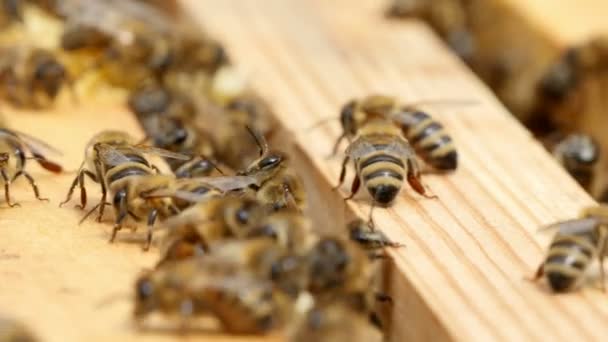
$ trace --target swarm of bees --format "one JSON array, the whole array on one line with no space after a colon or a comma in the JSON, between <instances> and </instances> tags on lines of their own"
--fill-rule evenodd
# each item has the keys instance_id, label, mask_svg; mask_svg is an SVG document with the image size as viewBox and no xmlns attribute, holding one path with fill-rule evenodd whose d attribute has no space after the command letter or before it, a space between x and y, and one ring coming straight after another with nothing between
<instances>
[{"instance_id":1,"label":"swarm of bees","mask_svg":"<svg viewBox=\"0 0 608 342\"><path fill-rule=\"evenodd\" d=\"M91 216L104 223L110 210L112 227L109 242L124 240L123 227L135 230L142 222L147 228L141 247L146 251L157 246L161 255L155 268L138 275L134 289L134 320L145 329L148 316L157 313L182 318L178 330L184 331L204 317L214 319L218 328L234 334L261 334L282 328L292 341L305 341L312 337L320 341L347 340L341 329L356 323L363 336L381 339L381 309L391 298L381 293L381 261L385 255L384 249L401 247L360 219L333 231L314 226L307 214L308 204L305 189L286 152L271 148L277 125L271 107L248 87L219 42L175 20L156 8L134 0L67 0L63 1L5 1L10 16L3 21L8 28L27 25L33 9L62 24L55 42L48 47L26 40L17 47L14 41L4 47L0 89L1 98L17 107L36 109L52 108L63 89L73 92L77 101L83 94L76 92L84 76L93 74L103 83L128 91L127 105L139 121L147 136L141 140L124 131L102 131L92 137L85 147L82 161L60 207L72 201L76 192L83 222ZM379 204L386 205L396 196L404 176L417 193L426 194L415 153L438 169L455 169L457 157L441 126L425 114L393 103L394 110L387 108L386 117L375 112L371 97L341 119L349 121L345 137L354 143L349 154L358 164L358 174L373 176L362 180ZM23 175L30 183L37 198L43 200L31 175L25 171L25 160L33 159L50 172L61 172L61 167L45 157L55 149L24 133L2 128L0 132L0 175L4 179L7 205L16 206L10 196L10 183ZM99 202L88 205L92 187L99 189ZM381 138L377 138L373 130L377 125Z\"/></svg>"},{"instance_id":2,"label":"swarm of bees","mask_svg":"<svg viewBox=\"0 0 608 342\"><path fill-rule=\"evenodd\" d=\"M26 25L28 11L35 7L63 25L55 50L28 43L3 46L0 61L0 97L15 106L38 109L50 108L64 87L71 91L79 81L73 75L92 72L105 82L128 91L127 105L139 121L147 136L141 140L124 131L103 131L93 136L85 147L82 161L60 207L72 201L76 190L80 191L78 208L85 211L81 222L93 215L102 223L108 206L113 215L109 241L123 240L123 227L135 230L142 221L146 226L143 251L158 246L161 255L155 267L138 275L133 288L133 319L144 329L151 314L180 317L179 331L186 332L202 318L212 318L218 328L233 334L262 334L282 328L291 341L382 340L383 309L392 299L381 291L381 262L388 248L404 247L374 228L372 213L375 206L391 206L406 182L419 196L434 198L422 181L423 172L454 172L460 159L453 140L442 124L416 104L405 104L393 97L373 95L347 102L340 110L342 132L333 149L335 155L344 139L348 141L337 188L345 181L347 165L352 161L356 172L348 199L353 198L363 185L373 200L368 221L354 220L334 230L315 226L307 214L308 200L304 185L286 153L272 148L277 126L271 107L245 84L220 43L204 35L198 36L156 8L134 0L5 1L0 23L3 28ZM605 208L586 210L581 219L555 224L560 230L535 278L546 275L553 290L566 291L577 285L592 258L606 256ZM29 182L37 199L44 200L33 177L25 169L27 159L33 159L48 172L61 173L63 168L45 155L59 152L41 140L0 125L0 176L4 182L6 204L17 207L10 194L11 183L23 175ZM595 160L593 143L577 135L555 145L555 155L585 182ZM89 188L85 182L98 184L100 201L88 209ZM10 334L21 333L16 327Z\"/></svg>"}]
</instances>

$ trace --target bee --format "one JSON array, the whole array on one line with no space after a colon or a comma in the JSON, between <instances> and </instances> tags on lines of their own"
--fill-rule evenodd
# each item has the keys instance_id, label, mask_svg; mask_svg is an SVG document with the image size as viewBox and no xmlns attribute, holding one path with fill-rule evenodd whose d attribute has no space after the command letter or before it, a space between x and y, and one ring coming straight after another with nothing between
<instances>
[{"instance_id":1,"label":"bee","mask_svg":"<svg viewBox=\"0 0 608 342\"><path fill-rule=\"evenodd\" d=\"M385 302L391 300L389 296L375 291L377 285L378 265L372 262L365 250L350 240L329 236L324 236L311 248L307 255L310 275L308 291L312 294L319 305L326 305L337 302L342 302L358 312L369 315L370 321L381 327L381 323L375 312L375 305L377 301Z\"/></svg>"},{"instance_id":2,"label":"bee","mask_svg":"<svg viewBox=\"0 0 608 342\"><path fill-rule=\"evenodd\" d=\"M6 318L0 317L0 342L33 342L38 341L38 338L25 327L22 323L12 320Z\"/></svg>"},{"instance_id":3,"label":"bee","mask_svg":"<svg viewBox=\"0 0 608 342\"><path fill-rule=\"evenodd\" d=\"M343 161L338 185L334 189L340 188L345 179L347 165L351 159L354 161L356 172L351 188L351 193L345 200L353 199L363 182L373 200L370 212L370 224L373 224L372 216L373 208L377 205L387 206L391 204L401 190L404 178L417 193L428 198L435 198L436 196L427 195L426 190L420 179L420 170L413 149L406 139L402 136L400 128L387 119L375 119L369 121L357 130L357 134L346 150L346 155Z\"/></svg>"},{"instance_id":4,"label":"bee","mask_svg":"<svg viewBox=\"0 0 608 342\"><path fill-rule=\"evenodd\" d=\"M72 87L72 81L65 67L53 52L40 48L25 46L15 46L13 47L0 49L0 96L15 106L39 109L50 106L64 86Z\"/></svg>"},{"instance_id":5,"label":"bee","mask_svg":"<svg viewBox=\"0 0 608 342\"><path fill-rule=\"evenodd\" d=\"M185 258L208 251L211 243L233 237L238 239L246 237L251 230L252 226L258 222L266 215L267 211L260 202L247 196L234 196L229 195L222 197L214 197L196 204L184 210L179 214L165 221L163 226L168 230L160 264Z\"/></svg>"},{"instance_id":6,"label":"bee","mask_svg":"<svg viewBox=\"0 0 608 342\"><path fill-rule=\"evenodd\" d=\"M80 190L80 203L77 207L81 209L85 209L87 202L87 194L85 184L85 176L89 178L96 183L100 184L102 193L105 193L106 189L105 185L102 181L103 176L100 165L101 161L95 146L101 144L115 146L132 146L137 144L135 138L123 131L107 130L99 133L92 137L86 146L83 160L71 185L64 201L60 203L60 207L69 202L77 185Z\"/></svg>"},{"instance_id":7,"label":"bee","mask_svg":"<svg viewBox=\"0 0 608 342\"><path fill-rule=\"evenodd\" d=\"M6 128L0 128L0 175L4 181L5 199L10 208L20 205L12 202L10 194L10 187L13 182L23 175L26 178L31 186L37 199L43 201L48 201L48 199L40 197L39 189L34 179L25 169L27 159L35 159L39 165L48 171L55 173L62 173L62 167L58 164L47 159L44 154L48 152L57 154L61 153L51 146L44 142L27 134ZM32 156L26 156L28 151Z\"/></svg>"},{"instance_id":8,"label":"bee","mask_svg":"<svg viewBox=\"0 0 608 342\"><path fill-rule=\"evenodd\" d=\"M217 168L211 159L214 154L213 142L202 132L197 131L195 126L188 124L196 114L196 109L187 96L178 94L160 86L148 85L132 93L129 100L129 106L139 119L147 134L156 147L182 154L192 156L191 160L185 162L181 160L167 159L168 163L178 178L189 177L201 177L208 176Z\"/></svg>"},{"instance_id":9,"label":"bee","mask_svg":"<svg viewBox=\"0 0 608 342\"><path fill-rule=\"evenodd\" d=\"M152 312L160 312L166 314L179 314L187 323L187 319L204 315L210 315L216 318L225 330L231 333L250 334L266 333L279 324L280 314L278 292L274 291L272 282L257 276L241 265L217 258L205 257L189 259L166 265L141 276L135 284L135 304L134 317L139 323Z\"/></svg>"},{"instance_id":10,"label":"bee","mask_svg":"<svg viewBox=\"0 0 608 342\"><path fill-rule=\"evenodd\" d=\"M376 252L387 247L397 248L405 246L400 243L392 241L382 232L374 229L366 222L360 219L356 219L347 224L347 229L349 233L349 238L356 243L362 248L370 252L370 257L381 257L381 255Z\"/></svg>"},{"instance_id":11,"label":"bee","mask_svg":"<svg viewBox=\"0 0 608 342\"><path fill-rule=\"evenodd\" d=\"M366 316L341 302L337 302L321 306L317 305L304 313L303 317L295 320L288 328L289 341L296 342L316 341L321 342L357 342L382 341L382 334L380 330L371 324Z\"/></svg>"},{"instance_id":12,"label":"bee","mask_svg":"<svg viewBox=\"0 0 608 342\"><path fill-rule=\"evenodd\" d=\"M248 128L251 135L255 138L259 151L259 158L252 163L244 170L237 173L239 175L252 177L256 179L258 184L252 186L257 198L262 202L267 204L275 210L286 208L295 208L303 211L307 207L306 198L306 194L303 187L302 182L298 176L289 166L287 157L283 154L276 152L270 150L264 137L259 133Z\"/></svg>"},{"instance_id":13,"label":"bee","mask_svg":"<svg viewBox=\"0 0 608 342\"><path fill-rule=\"evenodd\" d=\"M395 98L379 95L371 95L359 101L353 100L347 103L341 111L341 120L344 131L343 136L352 137L356 134L358 128L368 120L375 117L386 117L402 128L404 137L409 141L417 154L426 164L437 170L449 171L457 169L458 159L458 154L452 138L445 130L444 126L425 112L416 109L414 105L399 105ZM439 103L436 101L425 101L418 104L429 103ZM342 137L336 143L335 151ZM446 103L455 101L440 101Z\"/></svg>"},{"instance_id":14,"label":"bee","mask_svg":"<svg viewBox=\"0 0 608 342\"><path fill-rule=\"evenodd\" d=\"M581 282L593 259L597 258L600 263L600 271L602 286L605 290L605 282L603 260L608 254L608 231L606 223L608 223L608 207L604 206L586 207L581 213L579 218L555 223L547 227L559 229L550 246L546 257L534 276L534 280L538 280L545 275L552 290L556 292L565 292L576 288Z\"/></svg>"},{"instance_id":15,"label":"bee","mask_svg":"<svg viewBox=\"0 0 608 342\"><path fill-rule=\"evenodd\" d=\"M139 221L143 216L147 216L148 233L144 250L148 249L152 240L152 228L158 216L164 219L179 212L169 198L146 198L145 194L152 192L160 188L168 187L172 184L173 176L158 175L158 168L149 162L143 154L150 153L169 158L187 159L187 157L167 151L148 147L144 148L126 145L116 145L97 143L92 147L97 158L97 165L106 191L102 191L102 197L100 203L89 212L91 213L99 207L99 220L102 216L108 192L112 199L111 203L116 215L115 222L110 241L114 240L118 231L122 228L123 221L129 216Z\"/></svg>"},{"instance_id":16,"label":"bee","mask_svg":"<svg viewBox=\"0 0 608 342\"><path fill-rule=\"evenodd\" d=\"M564 138L553 148L552 152L554 156L563 167L576 179L578 183L586 189L589 189L593 180L595 171L595 166L599 160L600 150L598 143L591 137L584 134L571 134Z\"/></svg>"}]
</instances>

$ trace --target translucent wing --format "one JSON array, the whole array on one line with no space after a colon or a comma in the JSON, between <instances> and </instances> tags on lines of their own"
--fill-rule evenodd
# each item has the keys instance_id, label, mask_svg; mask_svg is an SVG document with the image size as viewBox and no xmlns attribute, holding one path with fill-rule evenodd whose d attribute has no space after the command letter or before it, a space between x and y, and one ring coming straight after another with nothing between
<instances>
[{"instance_id":1,"label":"translucent wing","mask_svg":"<svg viewBox=\"0 0 608 342\"><path fill-rule=\"evenodd\" d=\"M250 176L220 176L216 177L205 177L193 178L192 180L200 181L202 183L210 186L219 190L223 192L227 192L235 190L244 189L252 185L259 185L257 178Z\"/></svg>"},{"instance_id":2,"label":"translucent wing","mask_svg":"<svg viewBox=\"0 0 608 342\"><path fill-rule=\"evenodd\" d=\"M113 166L119 165L130 161L122 152L116 149L112 146L107 144L98 144L94 146L98 150L99 157L103 162L103 163L108 165Z\"/></svg>"},{"instance_id":3,"label":"translucent wing","mask_svg":"<svg viewBox=\"0 0 608 342\"><path fill-rule=\"evenodd\" d=\"M566 235L572 235L583 234L588 233L594 230L599 223L599 219L592 217L591 218L575 219L557 222L546 226L541 228L541 230L549 230L558 229L559 234Z\"/></svg>"},{"instance_id":4,"label":"translucent wing","mask_svg":"<svg viewBox=\"0 0 608 342\"><path fill-rule=\"evenodd\" d=\"M360 158L368 154L378 151L383 151L390 154L393 154L402 158L406 158L414 155L414 152L410 145L404 140L398 138L394 138L380 143L374 144L368 140L360 138L356 138L349 146L346 151L347 155L354 159Z\"/></svg>"},{"instance_id":5,"label":"translucent wing","mask_svg":"<svg viewBox=\"0 0 608 342\"><path fill-rule=\"evenodd\" d=\"M32 153L40 155L47 153L50 153L58 155L62 155L62 152L45 142L28 134L18 131L11 129L2 128L0 131L0 136L4 135L18 140L28 148Z\"/></svg>"},{"instance_id":6,"label":"translucent wing","mask_svg":"<svg viewBox=\"0 0 608 342\"><path fill-rule=\"evenodd\" d=\"M150 154L160 156L166 158L181 160L189 160L193 157L186 155L177 153L162 149L149 146L129 146L124 148L133 150L133 151L146 154Z\"/></svg>"}]
</instances>

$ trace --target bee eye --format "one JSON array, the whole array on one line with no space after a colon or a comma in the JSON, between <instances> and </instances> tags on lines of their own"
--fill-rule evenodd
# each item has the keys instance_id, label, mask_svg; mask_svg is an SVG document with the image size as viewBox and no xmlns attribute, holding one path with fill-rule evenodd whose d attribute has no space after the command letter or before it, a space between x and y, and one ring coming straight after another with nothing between
<instances>
[{"instance_id":1,"label":"bee eye","mask_svg":"<svg viewBox=\"0 0 608 342\"><path fill-rule=\"evenodd\" d=\"M247 224L249 220L250 215L248 210L244 208L240 208L242 209L237 210L236 215L236 221L242 224Z\"/></svg>"},{"instance_id":2,"label":"bee eye","mask_svg":"<svg viewBox=\"0 0 608 342\"><path fill-rule=\"evenodd\" d=\"M140 280L137 286L137 298L142 301L143 301L151 297L154 291L153 292L153 287L151 282L147 279Z\"/></svg>"},{"instance_id":3,"label":"bee eye","mask_svg":"<svg viewBox=\"0 0 608 342\"><path fill-rule=\"evenodd\" d=\"M281 163L282 159L280 156L270 156L261 160L259 164L259 167L264 170L271 169L277 165Z\"/></svg>"}]
</instances>

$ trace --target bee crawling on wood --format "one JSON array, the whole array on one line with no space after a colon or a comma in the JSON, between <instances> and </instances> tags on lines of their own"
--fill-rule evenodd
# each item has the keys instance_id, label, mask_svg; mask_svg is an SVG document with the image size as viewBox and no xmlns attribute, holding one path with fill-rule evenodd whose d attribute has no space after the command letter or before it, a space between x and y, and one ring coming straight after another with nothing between
<instances>
[{"instance_id":1,"label":"bee crawling on wood","mask_svg":"<svg viewBox=\"0 0 608 342\"><path fill-rule=\"evenodd\" d=\"M38 109L50 106L65 85L72 87L72 81L65 67L52 52L44 49L27 46L15 46L13 47L0 49L0 95L15 106Z\"/></svg>"},{"instance_id":2,"label":"bee crawling on wood","mask_svg":"<svg viewBox=\"0 0 608 342\"><path fill-rule=\"evenodd\" d=\"M382 258L384 254L377 253L386 247L398 248L404 246L403 244L396 242L390 240L385 234L378 230L373 229L368 223L360 219L355 219L348 224L347 227L350 239L356 243L362 248L368 251L371 258Z\"/></svg>"},{"instance_id":3,"label":"bee crawling on wood","mask_svg":"<svg viewBox=\"0 0 608 342\"><path fill-rule=\"evenodd\" d=\"M592 184L596 170L596 166L600 156L600 148L597 142L590 136L583 134L572 134L567 136L554 146L552 150L553 155L557 160L580 185L589 191Z\"/></svg>"},{"instance_id":4,"label":"bee crawling on wood","mask_svg":"<svg viewBox=\"0 0 608 342\"><path fill-rule=\"evenodd\" d=\"M598 259L600 264L600 281L605 291L605 272L603 266L603 260L608 254L608 206L597 206L584 209L578 219L568 220L555 223L547 227L559 229L550 246L546 257L534 276L535 281L545 276L553 292L565 292L575 289L582 281L593 259Z\"/></svg>"},{"instance_id":5,"label":"bee crawling on wood","mask_svg":"<svg viewBox=\"0 0 608 342\"><path fill-rule=\"evenodd\" d=\"M258 133L250 130L251 134L255 139L260 151L260 157L249 165L246 169L238 173L238 175L252 177L256 179L258 184L252 187L258 199L276 210L284 208L295 208L303 211L307 208L306 195L302 182L300 178L288 164L289 162L286 155L270 150L264 137Z\"/></svg>"},{"instance_id":6,"label":"bee crawling on wood","mask_svg":"<svg viewBox=\"0 0 608 342\"><path fill-rule=\"evenodd\" d=\"M28 180L38 200L47 201L48 199L40 197L39 189L34 179L25 169L27 160L32 159L36 160L40 166L49 171L55 173L62 173L62 167L54 162L47 159L44 155L47 152L59 154L60 152L44 142L38 139L24 133L5 128L0 128L0 175L4 183L5 199L7 203L11 208L20 204L12 202L10 194L10 187L13 182L20 177L23 176ZM26 156L26 151L30 153L32 157Z\"/></svg>"},{"instance_id":7,"label":"bee crawling on wood","mask_svg":"<svg viewBox=\"0 0 608 342\"><path fill-rule=\"evenodd\" d=\"M207 315L217 318L225 330L232 333L248 334L258 334L265 333L281 324L283 317L287 314L290 300L286 294L276 290L270 278L281 266L282 253L274 248L275 244L266 238L248 241L236 241L218 246L219 250L212 250L208 255L188 259L164 265L140 277L135 285L135 317L139 322L152 312L161 312L167 314L179 314L186 324L191 318ZM289 276L286 280L294 281Z\"/></svg>"}]
</instances>

